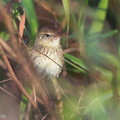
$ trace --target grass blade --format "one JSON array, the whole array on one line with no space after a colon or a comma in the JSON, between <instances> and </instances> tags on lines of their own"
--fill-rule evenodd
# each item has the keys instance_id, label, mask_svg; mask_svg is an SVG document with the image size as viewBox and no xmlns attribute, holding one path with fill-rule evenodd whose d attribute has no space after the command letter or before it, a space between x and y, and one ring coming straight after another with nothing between
<instances>
[{"instance_id":1,"label":"grass blade","mask_svg":"<svg viewBox=\"0 0 120 120\"><path fill-rule=\"evenodd\" d=\"M25 10L29 24L30 30L30 36L32 40L33 40L38 29L38 24L36 15L35 10L33 4L33 0L22 0L22 3L25 9Z\"/></svg>"},{"instance_id":2,"label":"grass blade","mask_svg":"<svg viewBox=\"0 0 120 120\"><path fill-rule=\"evenodd\" d=\"M98 7L98 8L95 12L94 19L95 17L95 19L92 24L89 32L91 34L101 32L103 28L105 19L108 6L109 0L100 0Z\"/></svg>"}]
</instances>

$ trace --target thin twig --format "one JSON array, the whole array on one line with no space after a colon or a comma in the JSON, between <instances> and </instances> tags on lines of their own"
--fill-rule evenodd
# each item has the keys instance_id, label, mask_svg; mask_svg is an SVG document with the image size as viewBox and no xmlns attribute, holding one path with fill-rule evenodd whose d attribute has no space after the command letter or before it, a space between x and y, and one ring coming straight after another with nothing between
<instances>
[{"instance_id":1,"label":"thin twig","mask_svg":"<svg viewBox=\"0 0 120 120\"><path fill-rule=\"evenodd\" d=\"M33 96L35 103L37 98L36 93L35 86L33 84L32 88L33 86L33 94L32 92Z\"/></svg>"},{"instance_id":2,"label":"thin twig","mask_svg":"<svg viewBox=\"0 0 120 120\"><path fill-rule=\"evenodd\" d=\"M44 104L43 100L36 96L36 98L37 102L41 104L41 105L45 105Z\"/></svg>"},{"instance_id":3,"label":"thin twig","mask_svg":"<svg viewBox=\"0 0 120 120\"><path fill-rule=\"evenodd\" d=\"M8 81L12 80L12 78L8 78L8 79L0 81L0 84Z\"/></svg>"},{"instance_id":4,"label":"thin twig","mask_svg":"<svg viewBox=\"0 0 120 120\"><path fill-rule=\"evenodd\" d=\"M12 94L3 88L1 86L0 89L15 99L19 101L21 101L17 98Z\"/></svg>"},{"instance_id":5,"label":"thin twig","mask_svg":"<svg viewBox=\"0 0 120 120\"><path fill-rule=\"evenodd\" d=\"M80 48L69 48L64 50L63 49L63 53L69 53L75 51L80 51Z\"/></svg>"},{"instance_id":6,"label":"thin twig","mask_svg":"<svg viewBox=\"0 0 120 120\"><path fill-rule=\"evenodd\" d=\"M48 114L47 114L41 119L44 120L47 116Z\"/></svg>"},{"instance_id":7,"label":"thin twig","mask_svg":"<svg viewBox=\"0 0 120 120\"><path fill-rule=\"evenodd\" d=\"M15 53L5 41L0 38L0 44L10 55L14 58L16 58L16 54Z\"/></svg>"},{"instance_id":8,"label":"thin twig","mask_svg":"<svg viewBox=\"0 0 120 120\"><path fill-rule=\"evenodd\" d=\"M61 66L56 62L48 56L46 54L42 53L41 52L36 50L37 49L34 49L35 51L45 56L57 65L62 69L64 68Z\"/></svg>"}]
</instances>

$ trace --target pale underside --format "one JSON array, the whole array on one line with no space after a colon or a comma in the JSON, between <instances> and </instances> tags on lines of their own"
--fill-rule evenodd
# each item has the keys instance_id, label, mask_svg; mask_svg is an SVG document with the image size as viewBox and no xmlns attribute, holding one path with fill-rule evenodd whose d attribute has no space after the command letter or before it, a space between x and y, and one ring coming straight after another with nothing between
<instances>
[{"instance_id":1,"label":"pale underside","mask_svg":"<svg viewBox=\"0 0 120 120\"><path fill-rule=\"evenodd\" d=\"M44 75L49 77L50 78L54 77L58 77L60 73L63 66L63 60L62 51L61 47L56 49L57 48L52 48L50 47L46 49L46 48L39 46L42 48L38 49L38 47L34 47L36 48L31 50L33 51L30 52L30 57L33 63L34 68L38 71L37 72L44 74Z\"/></svg>"}]
</instances>

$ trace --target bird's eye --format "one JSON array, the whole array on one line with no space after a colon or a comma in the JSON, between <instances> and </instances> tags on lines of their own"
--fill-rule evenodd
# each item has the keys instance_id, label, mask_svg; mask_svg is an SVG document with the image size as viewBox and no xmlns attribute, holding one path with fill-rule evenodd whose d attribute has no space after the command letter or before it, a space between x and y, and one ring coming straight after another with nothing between
<instances>
[{"instance_id":1,"label":"bird's eye","mask_svg":"<svg viewBox=\"0 0 120 120\"><path fill-rule=\"evenodd\" d=\"M47 37L51 36L49 34L45 34L46 38Z\"/></svg>"}]
</instances>

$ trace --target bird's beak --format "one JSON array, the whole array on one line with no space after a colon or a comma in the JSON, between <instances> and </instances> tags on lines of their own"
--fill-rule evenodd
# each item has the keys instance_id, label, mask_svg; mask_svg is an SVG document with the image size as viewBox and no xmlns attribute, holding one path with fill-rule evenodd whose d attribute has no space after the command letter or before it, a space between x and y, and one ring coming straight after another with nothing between
<instances>
[{"instance_id":1,"label":"bird's beak","mask_svg":"<svg viewBox=\"0 0 120 120\"><path fill-rule=\"evenodd\" d=\"M54 35L53 38L55 40L57 40L61 38L61 36L57 34L58 35Z\"/></svg>"}]
</instances>

